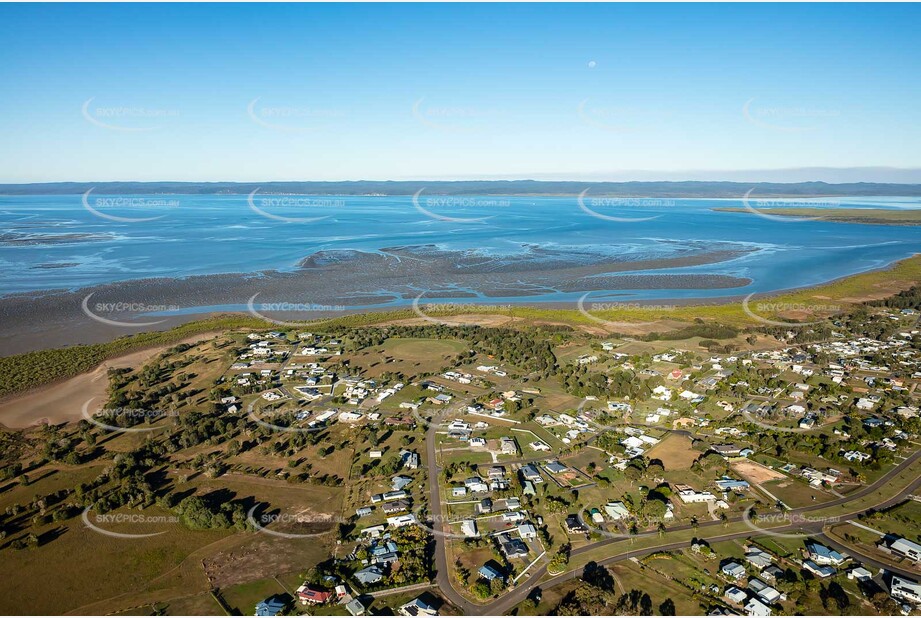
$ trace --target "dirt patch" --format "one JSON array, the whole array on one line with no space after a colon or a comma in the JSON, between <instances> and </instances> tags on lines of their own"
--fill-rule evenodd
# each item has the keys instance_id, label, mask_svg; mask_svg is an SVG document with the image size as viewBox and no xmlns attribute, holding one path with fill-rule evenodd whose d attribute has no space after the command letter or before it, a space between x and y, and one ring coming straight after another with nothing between
<instances>
[{"instance_id":1,"label":"dirt patch","mask_svg":"<svg viewBox=\"0 0 921 618\"><path fill-rule=\"evenodd\" d=\"M741 476L753 484L761 484L769 481L787 478L783 474L755 462L751 461L737 461L729 466Z\"/></svg>"},{"instance_id":2,"label":"dirt patch","mask_svg":"<svg viewBox=\"0 0 921 618\"><path fill-rule=\"evenodd\" d=\"M663 464L666 470L685 470L689 469L700 453L692 448L692 440L686 436L677 434L671 434L647 451L647 456L651 459L659 459Z\"/></svg>"},{"instance_id":3,"label":"dirt patch","mask_svg":"<svg viewBox=\"0 0 921 618\"><path fill-rule=\"evenodd\" d=\"M217 333L202 333L171 344L137 351L105 361L95 369L62 382L41 387L0 402L0 424L8 428L18 429L45 422L54 424L75 421L82 419L82 405L89 400L94 399L89 408L90 413L97 411L103 405L108 385L107 371L111 368L139 367L155 356L170 348L183 343L191 343L213 337Z\"/></svg>"},{"instance_id":4,"label":"dirt patch","mask_svg":"<svg viewBox=\"0 0 921 618\"><path fill-rule=\"evenodd\" d=\"M265 535L258 535L254 539L239 546L219 552L203 560L202 565L211 587L224 588L261 579L272 573L287 573L305 569L310 565L318 561L327 551L327 542L318 538L308 539L298 539L276 538Z\"/></svg>"},{"instance_id":5,"label":"dirt patch","mask_svg":"<svg viewBox=\"0 0 921 618\"><path fill-rule=\"evenodd\" d=\"M381 326L392 325L401 325L414 326L425 325L434 320L445 323L449 325L475 325L487 327L492 327L503 326L516 321L521 320L505 315L481 314L464 314L456 315L434 316L430 319L419 317L392 320L380 323Z\"/></svg>"}]
</instances>

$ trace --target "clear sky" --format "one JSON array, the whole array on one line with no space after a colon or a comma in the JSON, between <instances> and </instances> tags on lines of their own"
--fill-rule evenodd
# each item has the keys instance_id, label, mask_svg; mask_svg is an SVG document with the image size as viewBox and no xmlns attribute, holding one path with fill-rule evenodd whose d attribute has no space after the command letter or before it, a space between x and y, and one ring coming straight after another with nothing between
<instances>
[{"instance_id":1,"label":"clear sky","mask_svg":"<svg viewBox=\"0 0 921 618\"><path fill-rule=\"evenodd\" d=\"M919 5L521 5L69 5L0 5L0 182L139 180L289 180L526 178L621 179L639 169L664 178L687 171L867 166L921 167L921 46Z\"/></svg>"}]
</instances>

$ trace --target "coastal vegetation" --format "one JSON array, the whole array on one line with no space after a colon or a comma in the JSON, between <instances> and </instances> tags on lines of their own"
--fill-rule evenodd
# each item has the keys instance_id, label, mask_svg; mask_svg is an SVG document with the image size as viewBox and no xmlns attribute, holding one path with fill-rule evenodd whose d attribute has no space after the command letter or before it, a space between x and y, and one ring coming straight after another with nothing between
<instances>
[{"instance_id":1,"label":"coastal vegetation","mask_svg":"<svg viewBox=\"0 0 921 618\"><path fill-rule=\"evenodd\" d=\"M859 208L765 208L756 210L760 213L777 216L812 218L836 222L881 225L921 225L921 211L914 210L881 209ZM751 211L744 208L717 208L713 210L728 212L751 213Z\"/></svg>"},{"instance_id":2,"label":"coastal vegetation","mask_svg":"<svg viewBox=\"0 0 921 618\"><path fill-rule=\"evenodd\" d=\"M175 343L197 334L236 328L265 326L264 322L248 316L221 316L187 323L165 331L153 331L123 337L104 343L80 345L57 349L40 350L18 355L0 357L0 397L27 390L69 378L93 369L106 360L137 350Z\"/></svg>"},{"instance_id":3,"label":"coastal vegetation","mask_svg":"<svg viewBox=\"0 0 921 618\"><path fill-rule=\"evenodd\" d=\"M644 308L637 305L590 311L592 318L576 310L521 306L503 307L466 307L454 305L426 307L426 314L433 318L466 315L501 315L510 319L509 327L562 325L580 328L600 329L597 319L612 322L604 327L614 337L620 321L627 328L632 323L655 322L644 327L647 339L674 340L695 334L710 340L732 338L734 330L759 328L764 325L744 310L741 303ZM39 351L0 358L0 398L71 377L90 370L106 360L132 351L177 342L195 334L234 328L263 328L270 326L263 321L247 315L223 315L185 324L166 331L142 333L120 338L110 342ZM913 256L884 269L859 274L812 288L785 293L770 297L770 303L776 307L786 306L804 308L791 321L804 321L848 311L865 302L884 299L918 285L921 280L921 256ZM316 322L316 326L332 331L420 319L411 309L382 312L365 312ZM757 312L758 317L775 319L777 311Z\"/></svg>"}]
</instances>

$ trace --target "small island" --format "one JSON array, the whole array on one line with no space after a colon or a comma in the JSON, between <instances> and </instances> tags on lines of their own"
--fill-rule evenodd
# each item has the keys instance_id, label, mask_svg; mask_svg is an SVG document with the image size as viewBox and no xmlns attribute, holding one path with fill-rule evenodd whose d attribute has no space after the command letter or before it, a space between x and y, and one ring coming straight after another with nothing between
<instances>
[{"instance_id":1,"label":"small island","mask_svg":"<svg viewBox=\"0 0 921 618\"><path fill-rule=\"evenodd\" d=\"M870 209L862 208L767 208L765 209L757 209L757 213L779 216L813 218L828 221L847 223L854 223L880 225L902 225L912 226L921 225L921 210ZM744 208L715 208L716 211L729 212L748 212L754 214L751 210Z\"/></svg>"}]
</instances>

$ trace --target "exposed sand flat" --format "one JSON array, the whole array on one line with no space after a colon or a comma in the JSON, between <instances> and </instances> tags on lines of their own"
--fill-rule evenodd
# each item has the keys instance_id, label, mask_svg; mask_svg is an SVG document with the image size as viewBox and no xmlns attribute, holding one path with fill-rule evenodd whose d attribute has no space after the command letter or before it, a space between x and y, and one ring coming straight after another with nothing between
<instances>
[{"instance_id":1,"label":"exposed sand flat","mask_svg":"<svg viewBox=\"0 0 921 618\"><path fill-rule=\"evenodd\" d=\"M488 257L470 251L442 250L431 245L391 247L376 253L345 250L316 252L301 261L299 268L291 272L268 271L252 274L228 274L126 281L79 290L18 294L0 298L0 354L7 355L74 344L108 341L122 335L170 327L216 311L246 311L249 301L257 306L287 303L306 308L286 315L266 309L272 318L293 321L324 318L377 309L409 308L409 302L419 297L423 304L447 298L487 302L493 298L514 299L520 304L538 301L539 296L552 293L634 289L725 289L746 286L750 280L716 273L658 274L639 271L717 264L744 256L748 251L699 245L671 258L626 260L601 253L562 251L533 248L514 256ZM172 316L137 314L127 310L103 310L98 317L123 323L112 325L92 318L83 308L83 303L119 306L173 306L182 310L201 309ZM618 295L600 294L593 301L617 299ZM575 310L575 301L565 306Z\"/></svg>"},{"instance_id":2,"label":"exposed sand flat","mask_svg":"<svg viewBox=\"0 0 921 618\"><path fill-rule=\"evenodd\" d=\"M202 333L175 343L137 351L105 361L95 369L61 382L44 386L13 396L0 402L0 425L13 429L18 429L45 422L52 424L76 421L82 417L82 407L89 399L95 398L88 410L92 413L98 411L104 402L108 383L107 376L108 369L115 368L138 367L166 349L182 343L192 343L213 337L216 333Z\"/></svg>"}]
</instances>

